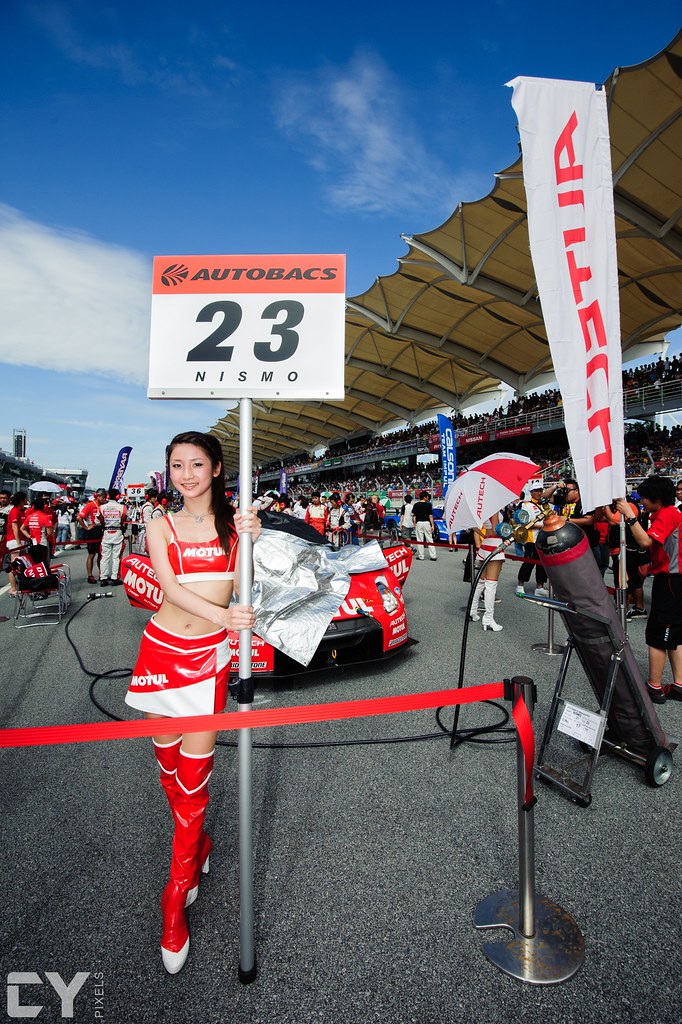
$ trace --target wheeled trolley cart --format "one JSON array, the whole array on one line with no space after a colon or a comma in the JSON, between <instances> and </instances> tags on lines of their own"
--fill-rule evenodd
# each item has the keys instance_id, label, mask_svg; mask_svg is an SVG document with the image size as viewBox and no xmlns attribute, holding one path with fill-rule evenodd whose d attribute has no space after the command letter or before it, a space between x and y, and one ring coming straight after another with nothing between
<instances>
[{"instance_id":1,"label":"wheeled trolley cart","mask_svg":"<svg viewBox=\"0 0 682 1024\"><path fill-rule=\"evenodd\" d=\"M629 665L625 655L627 641L618 637L608 619L578 610L558 601L548 602L563 618L569 632L537 760L536 776L557 786L583 807L591 804L591 785L599 754L605 750L615 753L643 768L647 782L653 786L660 786L667 782L672 769L672 754L677 742L668 738L665 746L659 746L653 733L646 753L638 742L634 745L609 722L613 699L620 674L631 691L636 688L636 681L628 677ZM584 655L584 645L576 641L570 618L582 616L603 627L605 636L611 648L608 671L599 690L599 707L593 712L566 695L565 687L571 656L576 652L589 680L591 667ZM643 720L646 713L642 707Z\"/></svg>"},{"instance_id":2,"label":"wheeled trolley cart","mask_svg":"<svg viewBox=\"0 0 682 1024\"><path fill-rule=\"evenodd\" d=\"M561 615L568 637L537 762L537 776L554 784L586 807L591 801L591 781L599 754L603 748L626 758L644 769L647 782L655 786L663 785L669 779L672 768L672 753L679 740L667 736L663 730L612 599L607 590L583 532L579 527L556 516L549 516L535 543L557 600L527 598L552 608ZM569 664L574 650L577 654L598 703L596 712L566 698L564 691Z\"/></svg>"}]
</instances>

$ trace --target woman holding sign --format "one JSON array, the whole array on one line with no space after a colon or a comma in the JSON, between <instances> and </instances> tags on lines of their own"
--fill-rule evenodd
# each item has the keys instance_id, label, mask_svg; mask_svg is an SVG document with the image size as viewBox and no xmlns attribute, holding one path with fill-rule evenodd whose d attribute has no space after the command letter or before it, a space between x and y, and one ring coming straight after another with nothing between
<instances>
[{"instance_id":1,"label":"woman holding sign","mask_svg":"<svg viewBox=\"0 0 682 1024\"><path fill-rule=\"evenodd\" d=\"M152 718L220 713L225 709L230 655L227 631L251 628L255 620L252 606L229 605L238 579L238 533L249 533L255 542L262 530L253 506L246 512L234 512L227 502L220 443L210 434L187 432L175 436L166 450L171 482L185 501L179 513L149 521L146 534L152 564L164 596L161 606L146 627L125 702ZM185 910L197 897L200 874L208 871L211 841L203 827L208 800L208 781L213 767L216 732L173 733L166 728L152 740L175 826L169 881L162 894L163 930L161 945L163 962L168 973L177 973L185 963L190 947Z\"/></svg>"}]
</instances>

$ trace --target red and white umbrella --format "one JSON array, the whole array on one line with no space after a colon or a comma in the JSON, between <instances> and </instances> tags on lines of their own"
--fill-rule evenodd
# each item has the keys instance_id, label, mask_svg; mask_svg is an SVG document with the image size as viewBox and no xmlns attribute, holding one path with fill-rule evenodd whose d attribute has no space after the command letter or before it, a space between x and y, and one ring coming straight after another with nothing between
<instances>
[{"instance_id":1,"label":"red and white umbrella","mask_svg":"<svg viewBox=\"0 0 682 1024\"><path fill-rule=\"evenodd\" d=\"M531 459L511 453L498 453L475 462L448 486L444 510L444 518L449 534L482 525L485 520L509 503L518 499L522 490L529 480L540 472L540 468Z\"/></svg>"}]
</instances>

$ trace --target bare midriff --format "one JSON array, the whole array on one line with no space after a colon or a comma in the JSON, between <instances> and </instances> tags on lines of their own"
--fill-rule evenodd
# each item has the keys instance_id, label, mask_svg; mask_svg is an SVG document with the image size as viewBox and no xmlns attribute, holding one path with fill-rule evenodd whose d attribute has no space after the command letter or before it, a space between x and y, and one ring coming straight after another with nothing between
<instances>
[{"instance_id":1,"label":"bare midriff","mask_svg":"<svg viewBox=\"0 0 682 1024\"><path fill-rule=\"evenodd\" d=\"M198 636L218 631L221 627L207 619L190 614L172 603L165 596L161 606L154 619L160 626L180 635L193 636ZM224 609L228 607L233 593L233 580L196 582L179 584L219 608Z\"/></svg>"}]
</instances>

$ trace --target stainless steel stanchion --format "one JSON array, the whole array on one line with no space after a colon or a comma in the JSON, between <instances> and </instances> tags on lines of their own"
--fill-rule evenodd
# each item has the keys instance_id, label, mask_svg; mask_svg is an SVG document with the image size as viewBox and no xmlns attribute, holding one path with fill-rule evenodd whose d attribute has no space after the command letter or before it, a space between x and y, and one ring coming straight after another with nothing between
<instances>
[{"instance_id":1,"label":"stainless steel stanchion","mask_svg":"<svg viewBox=\"0 0 682 1024\"><path fill-rule=\"evenodd\" d=\"M502 971L520 980L533 984L556 984L568 980L580 967L584 958L584 936L575 922L561 907L535 893L534 798L526 805L526 767L522 743L517 735L517 770L519 890L502 890L491 894L479 903L474 914L474 926L478 929L506 928L515 934L510 943L486 942L482 948L486 957ZM514 703L523 695L531 720L533 713L533 681L526 677L515 677L512 681Z\"/></svg>"},{"instance_id":2,"label":"stainless steel stanchion","mask_svg":"<svg viewBox=\"0 0 682 1024\"><path fill-rule=\"evenodd\" d=\"M257 970L254 946L253 903L253 834L252 811L252 732L250 728L239 729L238 742L239 793L239 878L240 900L240 953L238 975L240 982L247 984L256 980ZM240 511L246 511L252 501L252 399L242 398L240 402ZM244 629L239 632L240 646L238 712L250 712L253 704L253 682L251 676L252 630ZM242 604L251 604L253 578L252 555L252 539L250 534L241 534L240 539L239 580L239 599Z\"/></svg>"},{"instance_id":3,"label":"stainless steel stanchion","mask_svg":"<svg viewBox=\"0 0 682 1024\"><path fill-rule=\"evenodd\" d=\"M547 643L536 643L532 645L532 650L551 656L561 656L566 648L564 646L555 644L554 637L554 609L548 608L548 638ZM553 590L551 582L548 580L549 598L553 600Z\"/></svg>"}]
</instances>

